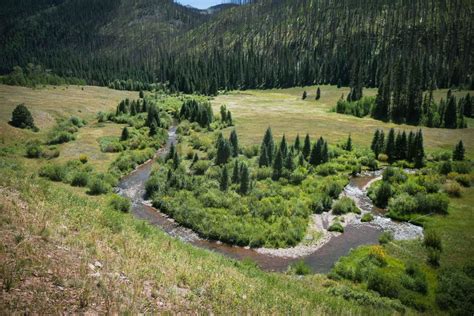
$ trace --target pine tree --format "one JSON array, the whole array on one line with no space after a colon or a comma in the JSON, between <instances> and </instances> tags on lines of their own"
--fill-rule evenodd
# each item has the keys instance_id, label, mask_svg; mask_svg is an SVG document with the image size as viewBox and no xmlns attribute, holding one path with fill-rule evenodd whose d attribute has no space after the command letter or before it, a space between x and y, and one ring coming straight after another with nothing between
<instances>
[{"instance_id":1,"label":"pine tree","mask_svg":"<svg viewBox=\"0 0 474 316\"><path fill-rule=\"evenodd\" d=\"M269 127L266 131L262 142L262 146L261 148L263 152L263 147L266 147L266 153L268 161L268 165L270 165L273 161L273 157L275 149L274 141L273 138L271 128Z\"/></svg>"},{"instance_id":2,"label":"pine tree","mask_svg":"<svg viewBox=\"0 0 474 316\"><path fill-rule=\"evenodd\" d=\"M227 114L227 120L228 126L233 126L233 121L232 116L230 111L228 111Z\"/></svg>"},{"instance_id":3,"label":"pine tree","mask_svg":"<svg viewBox=\"0 0 474 316\"><path fill-rule=\"evenodd\" d=\"M300 149L301 144L300 142L300 138L299 134L297 134L294 145L295 150L298 152L299 152L301 148Z\"/></svg>"},{"instance_id":4,"label":"pine tree","mask_svg":"<svg viewBox=\"0 0 474 316\"><path fill-rule=\"evenodd\" d=\"M221 120L223 123L226 122L227 122L227 110L225 105L222 105L220 108Z\"/></svg>"},{"instance_id":5,"label":"pine tree","mask_svg":"<svg viewBox=\"0 0 474 316\"><path fill-rule=\"evenodd\" d=\"M465 149L462 140L455 146L455 148L452 156L454 161L463 161L464 159L465 153Z\"/></svg>"},{"instance_id":6,"label":"pine tree","mask_svg":"<svg viewBox=\"0 0 474 316\"><path fill-rule=\"evenodd\" d=\"M423 167L425 154L424 152L423 137L422 130L420 129L417 133L415 137L415 155L414 160L415 164L415 168L419 168Z\"/></svg>"},{"instance_id":7,"label":"pine tree","mask_svg":"<svg viewBox=\"0 0 474 316\"><path fill-rule=\"evenodd\" d=\"M380 133L378 129L374 132L374 134L371 145L371 150L374 152L376 159L380 153L379 148L378 146Z\"/></svg>"},{"instance_id":8,"label":"pine tree","mask_svg":"<svg viewBox=\"0 0 474 316\"><path fill-rule=\"evenodd\" d=\"M347 151L351 151L353 150L352 139L351 140L351 135L349 134L348 138L345 144L344 145L344 149Z\"/></svg>"},{"instance_id":9,"label":"pine tree","mask_svg":"<svg viewBox=\"0 0 474 316\"><path fill-rule=\"evenodd\" d=\"M285 160L288 153L288 148L285 135L283 135L279 148L282 155L282 159Z\"/></svg>"},{"instance_id":10,"label":"pine tree","mask_svg":"<svg viewBox=\"0 0 474 316\"><path fill-rule=\"evenodd\" d=\"M143 99L144 98L144 94L143 90L140 90L139 93L139 98Z\"/></svg>"},{"instance_id":11,"label":"pine tree","mask_svg":"<svg viewBox=\"0 0 474 316\"><path fill-rule=\"evenodd\" d=\"M223 191L227 191L229 182L229 177L228 173L227 166L224 166L221 174L220 183L220 190Z\"/></svg>"},{"instance_id":12,"label":"pine tree","mask_svg":"<svg viewBox=\"0 0 474 316\"><path fill-rule=\"evenodd\" d=\"M234 164L232 178L232 183L236 183L235 184L240 182L240 169L238 161L236 160Z\"/></svg>"},{"instance_id":13,"label":"pine tree","mask_svg":"<svg viewBox=\"0 0 474 316\"><path fill-rule=\"evenodd\" d=\"M10 123L12 126L20 128L35 128L34 121L30 111L28 109L24 104L20 104L15 107L15 108L12 113L12 117Z\"/></svg>"},{"instance_id":14,"label":"pine tree","mask_svg":"<svg viewBox=\"0 0 474 316\"><path fill-rule=\"evenodd\" d=\"M416 155L416 148L415 135L411 130L408 137L408 141L406 158L409 162L413 162Z\"/></svg>"},{"instance_id":15,"label":"pine tree","mask_svg":"<svg viewBox=\"0 0 474 316\"><path fill-rule=\"evenodd\" d=\"M152 123L151 124L149 128L149 136L152 137L156 135L157 134L157 130L156 123L154 122Z\"/></svg>"},{"instance_id":16,"label":"pine tree","mask_svg":"<svg viewBox=\"0 0 474 316\"><path fill-rule=\"evenodd\" d=\"M304 166L305 160L305 159L302 153L301 152L298 158L298 165L300 166Z\"/></svg>"},{"instance_id":17,"label":"pine tree","mask_svg":"<svg viewBox=\"0 0 474 316\"><path fill-rule=\"evenodd\" d=\"M220 141L219 140L216 156L216 164L219 165L226 164L231 156L231 145L224 139Z\"/></svg>"},{"instance_id":18,"label":"pine tree","mask_svg":"<svg viewBox=\"0 0 474 316\"><path fill-rule=\"evenodd\" d=\"M239 153L239 149L238 138L237 134L235 130L232 130L230 134L229 142L230 142L232 149L232 155L233 157L237 157Z\"/></svg>"},{"instance_id":19,"label":"pine tree","mask_svg":"<svg viewBox=\"0 0 474 316\"><path fill-rule=\"evenodd\" d=\"M304 91L302 96L302 100L305 100L307 97L307 93L308 92Z\"/></svg>"},{"instance_id":20,"label":"pine tree","mask_svg":"<svg viewBox=\"0 0 474 316\"><path fill-rule=\"evenodd\" d=\"M267 147L263 145L260 151L259 163L259 167L269 166L269 161L267 153Z\"/></svg>"},{"instance_id":21,"label":"pine tree","mask_svg":"<svg viewBox=\"0 0 474 316\"><path fill-rule=\"evenodd\" d=\"M282 173L283 165L283 156L281 150L278 150L274 161L273 168L273 177L272 175L273 180L277 180L281 177Z\"/></svg>"},{"instance_id":22,"label":"pine tree","mask_svg":"<svg viewBox=\"0 0 474 316\"><path fill-rule=\"evenodd\" d=\"M127 127L124 127L122 131L121 138L120 137L121 141L123 141L128 140L129 138L129 132Z\"/></svg>"},{"instance_id":23,"label":"pine tree","mask_svg":"<svg viewBox=\"0 0 474 316\"><path fill-rule=\"evenodd\" d=\"M285 160L285 168L289 170L289 171L293 171L295 167L293 158L294 154L293 150L291 150L289 154L287 156Z\"/></svg>"},{"instance_id":24,"label":"pine tree","mask_svg":"<svg viewBox=\"0 0 474 316\"><path fill-rule=\"evenodd\" d=\"M472 103L473 101L470 95L470 93L468 93L464 99L463 102L463 112L464 116L468 117L472 117L473 115L473 111L472 107L473 107Z\"/></svg>"},{"instance_id":25,"label":"pine tree","mask_svg":"<svg viewBox=\"0 0 474 316\"><path fill-rule=\"evenodd\" d=\"M302 153L305 159L307 159L309 157L311 150L311 143L310 139L309 134L306 134L305 141L304 139L304 144Z\"/></svg>"},{"instance_id":26,"label":"pine tree","mask_svg":"<svg viewBox=\"0 0 474 316\"><path fill-rule=\"evenodd\" d=\"M444 117L444 127L446 128L455 129L457 126L457 109L455 96L451 95L448 100L448 101Z\"/></svg>"},{"instance_id":27,"label":"pine tree","mask_svg":"<svg viewBox=\"0 0 474 316\"><path fill-rule=\"evenodd\" d=\"M173 169L175 169L175 170L179 167L180 163L180 159L179 155L177 151L175 151L173 157Z\"/></svg>"},{"instance_id":28,"label":"pine tree","mask_svg":"<svg viewBox=\"0 0 474 316\"><path fill-rule=\"evenodd\" d=\"M372 113L372 117L378 120L381 120L385 122L389 122L390 112L390 100L391 95L390 88L389 75L386 75L383 80L381 85L379 86L378 91L376 98L374 107Z\"/></svg>"},{"instance_id":29,"label":"pine tree","mask_svg":"<svg viewBox=\"0 0 474 316\"><path fill-rule=\"evenodd\" d=\"M249 189L250 180L249 171L247 165L243 164L241 173L240 178L240 186L239 190L240 194L245 195L248 193Z\"/></svg>"},{"instance_id":30,"label":"pine tree","mask_svg":"<svg viewBox=\"0 0 474 316\"><path fill-rule=\"evenodd\" d=\"M325 163L329 161L329 157L328 146L327 142L323 140L323 144L321 156L321 163Z\"/></svg>"},{"instance_id":31,"label":"pine tree","mask_svg":"<svg viewBox=\"0 0 474 316\"><path fill-rule=\"evenodd\" d=\"M395 138L395 132L393 128L391 128L389 133L387 137L387 140L385 149L385 153L388 157L388 161L391 163L395 161L396 157Z\"/></svg>"},{"instance_id":32,"label":"pine tree","mask_svg":"<svg viewBox=\"0 0 474 316\"><path fill-rule=\"evenodd\" d=\"M320 87L318 87L316 92L316 96L315 100L319 100L321 96L321 92Z\"/></svg>"},{"instance_id":33,"label":"pine tree","mask_svg":"<svg viewBox=\"0 0 474 316\"><path fill-rule=\"evenodd\" d=\"M165 158L165 162L171 159L173 159L174 156L176 151L175 146L172 142L172 144L170 146L168 153Z\"/></svg>"}]
</instances>

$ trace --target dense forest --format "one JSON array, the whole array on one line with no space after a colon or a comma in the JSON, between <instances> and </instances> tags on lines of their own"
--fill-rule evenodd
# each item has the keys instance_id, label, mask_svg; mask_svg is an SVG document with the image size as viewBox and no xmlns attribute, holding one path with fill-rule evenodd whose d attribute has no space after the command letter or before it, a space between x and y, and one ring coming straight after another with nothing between
<instances>
[{"instance_id":1,"label":"dense forest","mask_svg":"<svg viewBox=\"0 0 474 316\"><path fill-rule=\"evenodd\" d=\"M473 86L472 34L472 2L459 0L437 1L336 1L326 0L288 1L262 0L239 6L230 6L213 14L182 6L170 0L108 1L81 0L43 1L29 5L29 1L9 1L2 9L4 24L0 29L0 47L1 73L8 73L16 66L25 66L29 63L40 64L61 76L85 79L88 83L108 85L115 80L131 80L144 83L168 82L170 88L188 92L214 94L220 89L285 87L318 83L349 85L357 90L363 86L378 87L384 82L390 82L393 91L410 84L424 90L438 87ZM17 16L18 8L30 8Z\"/></svg>"}]
</instances>

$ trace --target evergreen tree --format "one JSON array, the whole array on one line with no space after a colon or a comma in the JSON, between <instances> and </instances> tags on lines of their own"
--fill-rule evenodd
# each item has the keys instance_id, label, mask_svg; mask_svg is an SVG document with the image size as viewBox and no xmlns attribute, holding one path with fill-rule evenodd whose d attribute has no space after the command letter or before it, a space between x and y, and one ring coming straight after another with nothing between
<instances>
[{"instance_id":1,"label":"evergreen tree","mask_svg":"<svg viewBox=\"0 0 474 316\"><path fill-rule=\"evenodd\" d=\"M216 164L219 165L226 164L231 156L231 150L232 152L231 145L224 139L220 141L219 140L218 144L216 156Z\"/></svg>"},{"instance_id":2,"label":"evergreen tree","mask_svg":"<svg viewBox=\"0 0 474 316\"><path fill-rule=\"evenodd\" d=\"M301 152L298 158L298 165L300 166L304 166L305 160L305 159L302 153Z\"/></svg>"},{"instance_id":3,"label":"evergreen tree","mask_svg":"<svg viewBox=\"0 0 474 316\"><path fill-rule=\"evenodd\" d=\"M139 93L139 98L143 99L144 98L144 94L143 90L140 90Z\"/></svg>"},{"instance_id":4,"label":"evergreen tree","mask_svg":"<svg viewBox=\"0 0 474 316\"><path fill-rule=\"evenodd\" d=\"M416 155L416 146L415 135L411 130L408 137L408 142L406 158L409 162L413 162Z\"/></svg>"},{"instance_id":5,"label":"evergreen tree","mask_svg":"<svg viewBox=\"0 0 474 316\"><path fill-rule=\"evenodd\" d=\"M351 151L353 150L352 139L351 140L351 135L349 134L348 138L345 144L344 145L344 149L347 151Z\"/></svg>"},{"instance_id":6,"label":"evergreen tree","mask_svg":"<svg viewBox=\"0 0 474 316\"><path fill-rule=\"evenodd\" d=\"M240 186L239 190L240 194L245 195L247 194L249 190L250 178L249 171L247 165L243 164L242 167L240 178Z\"/></svg>"},{"instance_id":7,"label":"evergreen tree","mask_svg":"<svg viewBox=\"0 0 474 316\"><path fill-rule=\"evenodd\" d=\"M259 167L262 167L270 165L267 153L267 147L263 145L260 151L259 163Z\"/></svg>"},{"instance_id":8,"label":"evergreen tree","mask_svg":"<svg viewBox=\"0 0 474 316\"><path fill-rule=\"evenodd\" d=\"M227 110L225 105L222 105L220 108L221 120L223 123L226 122L227 122Z\"/></svg>"},{"instance_id":9,"label":"evergreen tree","mask_svg":"<svg viewBox=\"0 0 474 316\"><path fill-rule=\"evenodd\" d=\"M173 159L174 156L176 151L175 146L172 142L172 144L170 146L168 153L165 158L165 162L171 159Z\"/></svg>"},{"instance_id":10,"label":"evergreen tree","mask_svg":"<svg viewBox=\"0 0 474 316\"><path fill-rule=\"evenodd\" d=\"M273 180L277 180L281 177L282 173L283 165L283 156L281 150L278 150L274 161L273 168L273 174L272 176Z\"/></svg>"},{"instance_id":11,"label":"evergreen tree","mask_svg":"<svg viewBox=\"0 0 474 316\"><path fill-rule=\"evenodd\" d=\"M128 140L129 138L129 132L127 127L124 127L122 131L121 138L120 137L121 141L123 141Z\"/></svg>"},{"instance_id":12,"label":"evergreen tree","mask_svg":"<svg viewBox=\"0 0 474 316\"><path fill-rule=\"evenodd\" d=\"M309 163L314 166L316 166L326 162L329 160L328 153L328 148L327 144L322 137L320 137L315 145L314 145L310 155Z\"/></svg>"},{"instance_id":13,"label":"evergreen tree","mask_svg":"<svg viewBox=\"0 0 474 316\"><path fill-rule=\"evenodd\" d=\"M307 93L308 92L304 91L302 96L302 100L305 100L307 97Z\"/></svg>"},{"instance_id":14,"label":"evergreen tree","mask_svg":"<svg viewBox=\"0 0 474 316\"><path fill-rule=\"evenodd\" d=\"M424 152L423 137L422 130L420 129L417 133L415 137L415 155L414 160L415 164L415 168L419 168L423 167L425 154Z\"/></svg>"},{"instance_id":15,"label":"evergreen tree","mask_svg":"<svg viewBox=\"0 0 474 316\"><path fill-rule=\"evenodd\" d=\"M374 107L372 111L372 117L378 120L381 120L385 122L389 122L390 112L390 103L391 95L390 88L389 75L385 75L381 85L379 86L378 91L376 98Z\"/></svg>"},{"instance_id":16,"label":"evergreen tree","mask_svg":"<svg viewBox=\"0 0 474 316\"><path fill-rule=\"evenodd\" d=\"M240 169L238 161L236 160L234 164L232 178L232 183L236 183L235 184L240 182Z\"/></svg>"},{"instance_id":17,"label":"evergreen tree","mask_svg":"<svg viewBox=\"0 0 474 316\"><path fill-rule=\"evenodd\" d=\"M329 161L329 157L328 146L327 142L323 140L323 144L321 158L321 163L325 163Z\"/></svg>"},{"instance_id":18,"label":"evergreen tree","mask_svg":"<svg viewBox=\"0 0 474 316\"><path fill-rule=\"evenodd\" d=\"M472 117L473 115L473 111L472 107L473 107L472 103L473 101L470 95L470 93L469 92L463 100L463 112L464 116L468 117Z\"/></svg>"},{"instance_id":19,"label":"evergreen tree","mask_svg":"<svg viewBox=\"0 0 474 316\"><path fill-rule=\"evenodd\" d=\"M297 134L294 145L295 150L298 152L299 152L301 148L299 147L301 147L300 138L299 134Z\"/></svg>"},{"instance_id":20,"label":"evergreen tree","mask_svg":"<svg viewBox=\"0 0 474 316\"><path fill-rule=\"evenodd\" d=\"M447 128L455 129L457 126L457 111L456 100L454 96L450 94L447 105L444 117L444 127Z\"/></svg>"},{"instance_id":21,"label":"evergreen tree","mask_svg":"<svg viewBox=\"0 0 474 316\"><path fill-rule=\"evenodd\" d=\"M389 133L387 137L387 140L385 149L385 153L388 157L388 161L391 163L395 161L396 157L395 138L395 132L393 128L391 128Z\"/></svg>"},{"instance_id":22,"label":"evergreen tree","mask_svg":"<svg viewBox=\"0 0 474 316\"><path fill-rule=\"evenodd\" d=\"M10 123L13 126L19 128L35 128L34 121L30 111L28 109L24 104L20 104L15 107L15 108L12 113L12 117Z\"/></svg>"},{"instance_id":23,"label":"evergreen tree","mask_svg":"<svg viewBox=\"0 0 474 316\"><path fill-rule=\"evenodd\" d=\"M376 159L380 153L378 145L379 143L379 139L380 133L378 129L374 132L374 135L371 144L371 150L374 152Z\"/></svg>"},{"instance_id":24,"label":"evergreen tree","mask_svg":"<svg viewBox=\"0 0 474 316\"><path fill-rule=\"evenodd\" d=\"M227 166L224 166L221 174L220 183L220 190L223 191L227 191L229 182L229 177L228 173Z\"/></svg>"},{"instance_id":25,"label":"evergreen tree","mask_svg":"<svg viewBox=\"0 0 474 316\"><path fill-rule=\"evenodd\" d=\"M262 144L262 150L263 152L263 147L266 147L266 153L268 161L268 165L270 165L273 161L273 156L275 151L275 147L271 129L270 127L266 130Z\"/></svg>"},{"instance_id":26,"label":"evergreen tree","mask_svg":"<svg viewBox=\"0 0 474 316\"><path fill-rule=\"evenodd\" d=\"M232 155L233 157L237 157L239 153L239 149L238 138L237 134L235 130L232 130L230 134L229 142L230 142L232 149Z\"/></svg>"},{"instance_id":27,"label":"evergreen tree","mask_svg":"<svg viewBox=\"0 0 474 316\"><path fill-rule=\"evenodd\" d=\"M228 111L227 114L227 120L228 126L233 126L233 121L232 116L230 111Z\"/></svg>"},{"instance_id":28,"label":"evergreen tree","mask_svg":"<svg viewBox=\"0 0 474 316\"><path fill-rule=\"evenodd\" d=\"M395 144L396 148L396 159L399 160L405 160L407 157L407 152L408 148L407 137L405 131L403 131L403 133L398 132L397 135Z\"/></svg>"},{"instance_id":29,"label":"evergreen tree","mask_svg":"<svg viewBox=\"0 0 474 316\"><path fill-rule=\"evenodd\" d=\"M452 156L454 161L460 161L464 160L465 153L465 149L462 140L455 146L455 148Z\"/></svg>"},{"instance_id":30,"label":"evergreen tree","mask_svg":"<svg viewBox=\"0 0 474 316\"><path fill-rule=\"evenodd\" d=\"M197 153L195 153L193 157L192 164L190 165L194 165L199 159L199 157Z\"/></svg>"},{"instance_id":31,"label":"evergreen tree","mask_svg":"<svg viewBox=\"0 0 474 316\"><path fill-rule=\"evenodd\" d=\"M173 169L175 169L175 170L179 167L180 163L180 159L179 155L177 151L175 151L173 157Z\"/></svg>"},{"instance_id":32,"label":"evergreen tree","mask_svg":"<svg viewBox=\"0 0 474 316\"><path fill-rule=\"evenodd\" d=\"M288 148L285 135L283 135L280 145L279 149L282 155L282 159L285 160L288 153Z\"/></svg>"},{"instance_id":33,"label":"evergreen tree","mask_svg":"<svg viewBox=\"0 0 474 316\"><path fill-rule=\"evenodd\" d=\"M314 99L319 100L321 96L321 92L320 87L318 87L316 93L316 98Z\"/></svg>"},{"instance_id":34,"label":"evergreen tree","mask_svg":"<svg viewBox=\"0 0 474 316\"><path fill-rule=\"evenodd\" d=\"M293 158L294 154L293 150L291 150L289 154L287 156L285 160L285 168L289 170L289 171L293 171L295 167Z\"/></svg>"},{"instance_id":35,"label":"evergreen tree","mask_svg":"<svg viewBox=\"0 0 474 316\"><path fill-rule=\"evenodd\" d=\"M309 157L311 150L311 143L310 139L309 134L306 134L305 141L304 139L304 144L302 153L305 159L307 159Z\"/></svg>"},{"instance_id":36,"label":"evergreen tree","mask_svg":"<svg viewBox=\"0 0 474 316\"><path fill-rule=\"evenodd\" d=\"M154 121L149 128L149 136L152 137L156 135L158 131L157 126L156 128L156 124Z\"/></svg>"}]
</instances>

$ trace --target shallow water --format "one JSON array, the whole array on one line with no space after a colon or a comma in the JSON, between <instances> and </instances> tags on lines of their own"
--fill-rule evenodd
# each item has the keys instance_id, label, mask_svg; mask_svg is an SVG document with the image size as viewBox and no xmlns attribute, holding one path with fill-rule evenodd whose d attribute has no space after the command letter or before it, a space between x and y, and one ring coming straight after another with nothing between
<instances>
[{"instance_id":1,"label":"shallow water","mask_svg":"<svg viewBox=\"0 0 474 316\"><path fill-rule=\"evenodd\" d=\"M384 229L393 231L398 239L416 238L422 234L422 229L407 223L396 223L386 218L376 215L373 223L362 223L358 220L347 225L344 233L333 237L324 245L309 255L297 259L274 256L260 253L247 247L239 247L200 238L195 232L178 224L172 219L150 206L148 201L144 201L145 184L151 173L154 160L150 160L125 177L121 179L118 188L118 193L132 200L132 212L137 218L145 220L161 229L170 235L199 247L220 253L232 258L240 260L247 258L255 262L263 269L269 271L286 271L289 265L298 260L303 260L317 273L328 273L340 257L348 254L350 250L359 246L378 243L378 238ZM378 177L378 172L364 174L359 177L352 178L349 185L344 189L344 194L354 199L363 212L374 212L374 206L366 195L364 188L368 182ZM172 126L169 131L169 138L166 146L157 152L157 157L166 155L171 145L177 142L176 127Z\"/></svg>"}]
</instances>

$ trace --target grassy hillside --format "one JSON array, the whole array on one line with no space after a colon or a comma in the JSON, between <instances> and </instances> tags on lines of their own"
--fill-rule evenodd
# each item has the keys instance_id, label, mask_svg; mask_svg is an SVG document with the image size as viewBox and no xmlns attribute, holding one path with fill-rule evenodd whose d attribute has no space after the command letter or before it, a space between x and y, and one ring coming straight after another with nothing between
<instances>
[{"instance_id":1,"label":"grassy hillside","mask_svg":"<svg viewBox=\"0 0 474 316\"><path fill-rule=\"evenodd\" d=\"M132 215L117 212L109 206L109 195L98 197L87 196L84 190L38 178L37 171L44 160L32 160L24 158L23 145L25 140L34 137L44 137L55 119L73 114L88 120L86 127L81 128L76 141L60 146L60 160L77 159L75 155L66 156L76 147L85 150L94 164L107 164L89 153L99 150L98 133L113 134L119 131L120 125L111 123L105 126L94 124L94 111L110 110L116 99L134 95L101 88L71 87L65 90L50 88L36 90L21 88L0 87L2 103L1 123L5 140L0 146L0 232L2 237L0 251L0 282L3 288L0 304L1 310L7 313L22 311L44 314L57 313L172 312L256 313L301 314L311 313L324 314L393 314L404 310L399 303L383 299L376 295L355 290L349 300L333 294L334 290L343 287L351 291L351 286L332 281L321 275L301 277L263 272L249 262L236 262L205 250L198 249L171 237L143 222L134 219ZM39 134L11 128L7 123L12 105L24 101L32 110L34 118L42 129ZM50 114L50 119L41 119Z\"/></svg>"}]
</instances>

